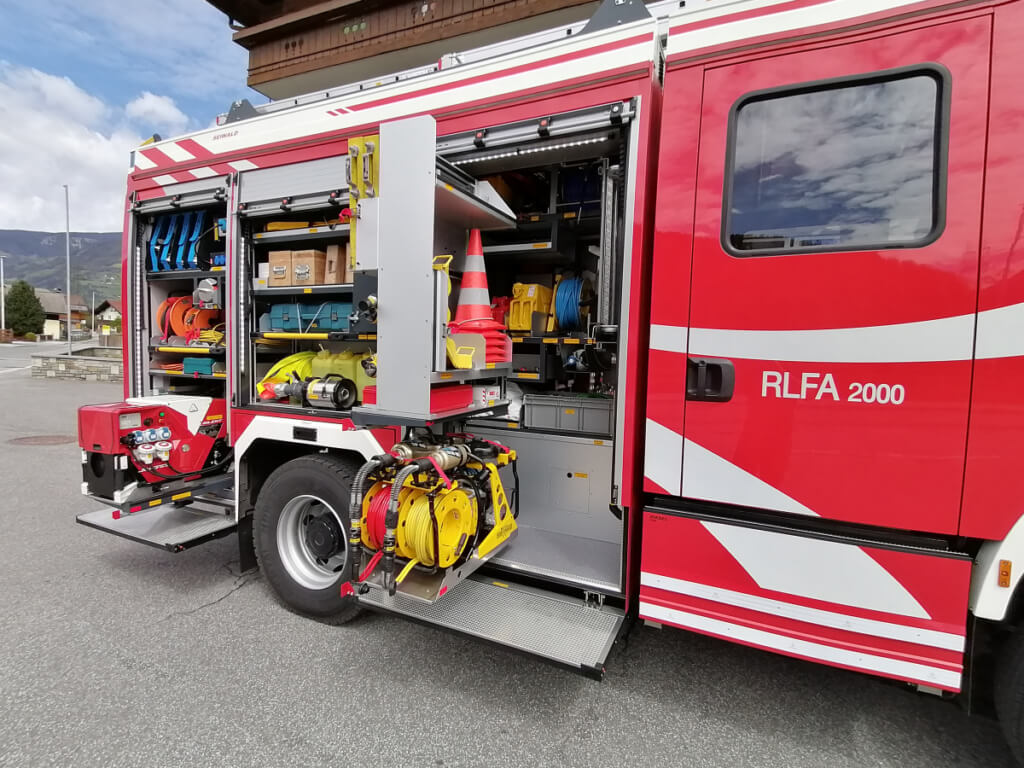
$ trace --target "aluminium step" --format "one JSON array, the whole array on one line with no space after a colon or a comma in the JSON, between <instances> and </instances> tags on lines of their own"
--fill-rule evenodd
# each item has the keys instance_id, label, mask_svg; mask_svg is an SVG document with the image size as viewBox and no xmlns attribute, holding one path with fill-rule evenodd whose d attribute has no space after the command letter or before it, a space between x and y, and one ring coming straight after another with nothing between
<instances>
[{"instance_id":1,"label":"aluminium step","mask_svg":"<svg viewBox=\"0 0 1024 768\"><path fill-rule=\"evenodd\" d=\"M408 618L532 654L597 678L602 676L606 659L623 626L624 612L614 607L587 605L582 599L474 574L432 604L399 593L391 597L383 589L372 589L359 597L360 602L371 608L404 616Z\"/></svg>"},{"instance_id":2,"label":"aluminium step","mask_svg":"<svg viewBox=\"0 0 1024 768\"><path fill-rule=\"evenodd\" d=\"M185 506L164 506L114 519L112 506L77 516L76 520L79 524L172 552L180 552L197 545L232 533L237 527L233 505L221 499L199 499Z\"/></svg>"}]
</instances>

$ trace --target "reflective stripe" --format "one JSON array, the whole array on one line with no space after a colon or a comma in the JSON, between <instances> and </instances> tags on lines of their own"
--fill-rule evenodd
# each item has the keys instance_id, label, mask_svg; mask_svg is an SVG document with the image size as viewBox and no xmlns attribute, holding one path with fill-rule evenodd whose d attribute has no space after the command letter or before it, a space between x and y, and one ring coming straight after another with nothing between
<instances>
[{"instance_id":1,"label":"reflective stripe","mask_svg":"<svg viewBox=\"0 0 1024 768\"><path fill-rule=\"evenodd\" d=\"M889 675L905 680L911 680L954 690L960 690L961 672L842 648L796 638L641 601L640 606L640 617L672 624L715 635L741 643L861 670Z\"/></svg>"},{"instance_id":2,"label":"reflective stripe","mask_svg":"<svg viewBox=\"0 0 1024 768\"><path fill-rule=\"evenodd\" d=\"M737 607L840 630L960 652L965 649L965 636L952 633L863 618L804 606L647 572L642 572L641 579L642 585Z\"/></svg>"}]
</instances>

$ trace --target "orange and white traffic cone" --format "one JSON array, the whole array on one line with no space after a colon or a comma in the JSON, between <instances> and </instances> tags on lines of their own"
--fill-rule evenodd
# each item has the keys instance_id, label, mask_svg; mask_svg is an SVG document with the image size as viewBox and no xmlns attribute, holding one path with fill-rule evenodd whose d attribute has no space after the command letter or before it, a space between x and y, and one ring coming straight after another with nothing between
<instances>
[{"instance_id":1,"label":"orange and white traffic cone","mask_svg":"<svg viewBox=\"0 0 1024 768\"><path fill-rule=\"evenodd\" d=\"M511 358L511 341L504 332L504 325L495 321L490 304L490 299L480 233L479 229L472 229L470 233L459 298L454 319L449 324L449 332L454 333L474 333L483 335L486 341L485 362L508 362Z\"/></svg>"}]
</instances>

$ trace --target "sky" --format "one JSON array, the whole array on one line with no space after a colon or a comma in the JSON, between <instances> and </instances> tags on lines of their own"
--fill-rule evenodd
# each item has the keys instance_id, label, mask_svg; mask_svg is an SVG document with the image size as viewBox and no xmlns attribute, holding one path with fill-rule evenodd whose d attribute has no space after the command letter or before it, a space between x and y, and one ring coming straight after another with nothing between
<instances>
[{"instance_id":1,"label":"sky","mask_svg":"<svg viewBox=\"0 0 1024 768\"><path fill-rule=\"evenodd\" d=\"M0 0L0 229L64 230L64 183L70 186L72 231L121 231L129 152L155 132L166 138L208 126L238 98L248 98L255 104L267 101L245 86L247 52L232 41L227 17L202 0Z\"/></svg>"}]
</instances>

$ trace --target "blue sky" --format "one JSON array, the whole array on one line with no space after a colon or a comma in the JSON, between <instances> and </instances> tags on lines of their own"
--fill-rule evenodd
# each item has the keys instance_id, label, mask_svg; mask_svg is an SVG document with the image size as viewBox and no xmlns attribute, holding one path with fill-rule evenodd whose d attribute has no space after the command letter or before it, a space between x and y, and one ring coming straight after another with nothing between
<instances>
[{"instance_id":1,"label":"blue sky","mask_svg":"<svg viewBox=\"0 0 1024 768\"><path fill-rule=\"evenodd\" d=\"M208 125L236 99L244 97L258 104L266 100L245 86L247 52L232 42L226 17L202 0L3 0L0 20L0 168L0 229L63 230L63 183L71 185L72 229L84 231L120 231L129 150L155 132L166 138Z\"/></svg>"}]
</instances>

